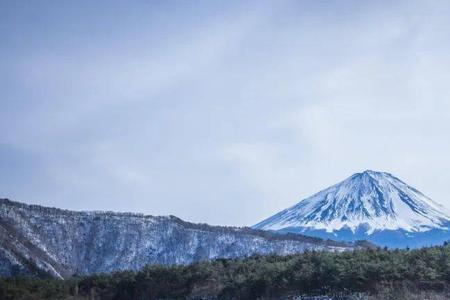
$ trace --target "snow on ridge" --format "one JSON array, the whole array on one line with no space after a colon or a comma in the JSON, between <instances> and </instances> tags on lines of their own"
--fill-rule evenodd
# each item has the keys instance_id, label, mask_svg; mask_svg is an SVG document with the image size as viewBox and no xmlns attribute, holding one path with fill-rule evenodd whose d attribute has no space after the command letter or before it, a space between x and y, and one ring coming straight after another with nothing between
<instances>
[{"instance_id":1,"label":"snow on ridge","mask_svg":"<svg viewBox=\"0 0 450 300\"><path fill-rule=\"evenodd\" d=\"M379 230L397 230L401 229L410 232L423 232L435 228L444 229L450 221L450 214L444 207L389 173L368 170L361 173L356 173L345 180L301 201L295 205L255 225L254 228L269 230L280 230L286 228L295 228L319 230L331 232L347 228L354 232L362 227L369 234Z\"/></svg>"},{"instance_id":2,"label":"snow on ridge","mask_svg":"<svg viewBox=\"0 0 450 300\"><path fill-rule=\"evenodd\" d=\"M337 243L306 237L269 234L246 228L223 227L189 223L175 217L150 217L127 214L76 212L23 204L0 198L0 218L2 222L0 229L0 276L10 276L15 268L20 268L25 275L34 272L35 268L48 272L55 277L68 277L74 274L88 274L126 270L137 270L148 264L170 265L177 264L189 264L194 262L218 258L227 258L244 257L256 254L266 255L275 253L280 255L300 253L306 250L323 250L338 251L355 249L353 245L346 243ZM22 264L23 259L29 260L31 264Z\"/></svg>"}]
</instances>

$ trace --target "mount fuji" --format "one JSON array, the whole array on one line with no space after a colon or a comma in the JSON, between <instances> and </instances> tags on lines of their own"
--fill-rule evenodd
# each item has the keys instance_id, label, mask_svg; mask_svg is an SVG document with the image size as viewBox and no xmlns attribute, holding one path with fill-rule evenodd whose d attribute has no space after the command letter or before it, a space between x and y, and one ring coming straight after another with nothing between
<instances>
[{"instance_id":1,"label":"mount fuji","mask_svg":"<svg viewBox=\"0 0 450 300\"><path fill-rule=\"evenodd\" d=\"M352 241L364 239L381 246L385 246L394 248L417 247L440 244L450 239L450 212L444 207L389 173L368 170L361 173L356 173L343 181L301 201L297 204L276 214L253 226L252 228L282 232L300 233L312 236L344 241Z\"/></svg>"}]
</instances>

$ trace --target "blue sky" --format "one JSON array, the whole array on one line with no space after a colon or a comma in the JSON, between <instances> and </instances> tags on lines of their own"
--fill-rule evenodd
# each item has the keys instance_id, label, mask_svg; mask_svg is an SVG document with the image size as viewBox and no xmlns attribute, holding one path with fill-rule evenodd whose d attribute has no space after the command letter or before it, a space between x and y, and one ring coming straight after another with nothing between
<instances>
[{"instance_id":1,"label":"blue sky","mask_svg":"<svg viewBox=\"0 0 450 300\"><path fill-rule=\"evenodd\" d=\"M450 3L445 1L107 1L0 1L0 195L14 200L79 210L102 210L133 211L156 215L173 214L189 221L233 225L250 225L356 172L371 169L391 172L439 202L449 206L450 151L450 37Z\"/></svg>"}]
</instances>

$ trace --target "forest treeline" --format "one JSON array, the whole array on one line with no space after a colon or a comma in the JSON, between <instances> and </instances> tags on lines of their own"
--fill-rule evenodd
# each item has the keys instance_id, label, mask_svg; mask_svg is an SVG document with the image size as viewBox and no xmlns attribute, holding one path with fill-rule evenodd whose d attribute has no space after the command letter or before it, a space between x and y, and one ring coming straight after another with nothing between
<instances>
[{"instance_id":1,"label":"forest treeline","mask_svg":"<svg viewBox=\"0 0 450 300\"><path fill-rule=\"evenodd\" d=\"M242 259L220 259L183 266L148 266L139 271L123 271L110 274L101 274L89 276L76 276L67 280L59 280L47 278L20 278L0 279L0 299L138 299L142 300L159 299L285 299L295 295L345 295L357 293L363 293L367 295L387 295L393 299L401 299L406 292L410 295L416 293L431 292L435 294L437 299L446 299L450 288L450 245L446 245L412 250L364 249L339 253L320 251L308 251L301 254L285 256L254 256Z\"/></svg>"}]
</instances>

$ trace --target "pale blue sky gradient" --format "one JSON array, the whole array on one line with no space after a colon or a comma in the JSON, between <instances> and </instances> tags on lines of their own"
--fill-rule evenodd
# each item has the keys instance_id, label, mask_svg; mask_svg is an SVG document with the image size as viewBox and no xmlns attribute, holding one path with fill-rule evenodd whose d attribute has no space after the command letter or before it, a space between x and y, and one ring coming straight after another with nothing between
<instances>
[{"instance_id":1,"label":"pale blue sky gradient","mask_svg":"<svg viewBox=\"0 0 450 300\"><path fill-rule=\"evenodd\" d=\"M439 202L449 206L450 151L450 1L75 1L1 1L0 7L0 196L26 202L79 210L108 210L141 212L156 215L173 214L189 221L233 225L250 225L356 172L369 169L391 172Z\"/></svg>"}]
</instances>

